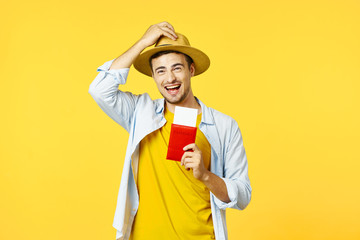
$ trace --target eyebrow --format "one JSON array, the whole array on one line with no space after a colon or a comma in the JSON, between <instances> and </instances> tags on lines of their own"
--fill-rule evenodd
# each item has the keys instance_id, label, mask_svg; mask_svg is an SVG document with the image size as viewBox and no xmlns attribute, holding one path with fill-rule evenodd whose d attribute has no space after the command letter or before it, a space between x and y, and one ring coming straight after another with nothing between
<instances>
[{"instance_id":1,"label":"eyebrow","mask_svg":"<svg viewBox=\"0 0 360 240\"><path fill-rule=\"evenodd\" d=\"M176 63L172 65L171 68L173 68L177 66L183 66L184 68L184 64L178 63ZM154 70L156 71L160 69L165 69L165 66L161 66L159 67L158 67Z\"/></svg>"},{"instance_id":2,"label":"eyebrow","mask_svg":"<svg viewBox=\"0 0 360 240\"><path fill-rule=\"evenodd\" d=\"M157 68L154 70L156 71L160 69L165 69L165 67L163 66L161 66Z\"/></svg>"},{"instance_id":3,"label":"eyebrow","mask_svg":"<svg viewBox=\"0 0 360 240\"><path fill-rule=\"evenodd\" d=\"M183 66L184 68L184 65L180 63L176 63L171 66L173 68L177 66Z\"/></svg>"}]
</instances>

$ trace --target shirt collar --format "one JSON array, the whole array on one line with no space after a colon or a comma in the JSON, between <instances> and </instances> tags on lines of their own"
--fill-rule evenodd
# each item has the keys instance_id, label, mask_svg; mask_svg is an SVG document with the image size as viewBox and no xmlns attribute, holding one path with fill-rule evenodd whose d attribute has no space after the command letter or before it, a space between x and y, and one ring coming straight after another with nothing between
<instances>
[{"instance_id":1,"label":"shirt collar","mask_svg":"<svg viewBox=\"0 0 360 240\"><path fill-rule=\"evenodd\" d=\"M211 111L210 108L209 108L195 96L196 101L200 104L202 111L202 116L201 123L208 124L208 125L212 125L214 124L214 120L213 116L210 111Z\"/></svg>"}]
</instances>

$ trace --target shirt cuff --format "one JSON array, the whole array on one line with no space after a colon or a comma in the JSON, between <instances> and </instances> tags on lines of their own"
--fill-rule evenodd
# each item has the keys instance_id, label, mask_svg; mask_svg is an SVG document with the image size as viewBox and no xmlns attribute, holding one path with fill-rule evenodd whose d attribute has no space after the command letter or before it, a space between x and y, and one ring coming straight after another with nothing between
<instances>
[{"instance_id":1,"label":"shirt cuff","mask_svg":"<svg viewBox=\"0 0 360 240\"><path fill-rule=\"evenodd\" d=\"M221 177L225 183L226 185L228 196L230 200L230 202L228 203L224 202L216 197L213 193L215 203L219 208L223 210L227 208L231 208L237 205L237 188L236 183L229 179Z\"/></svg>"},{"instance_id":2,"label":"shirt cuff","mask_svg":"<svg viewBox=\"0 0 360 240\"><path fill-rule=\"evenodd\" d=\"M113 59L111 60L106 62L102 65L97 68L97 70L98 72L103 71L105 72L105 76L108 74L110 74L118 84L125 84L126 82L129 71L129 68L113 69L109 70L110 67L112 63L115 59Z\"/></svg>"}]
</instances>

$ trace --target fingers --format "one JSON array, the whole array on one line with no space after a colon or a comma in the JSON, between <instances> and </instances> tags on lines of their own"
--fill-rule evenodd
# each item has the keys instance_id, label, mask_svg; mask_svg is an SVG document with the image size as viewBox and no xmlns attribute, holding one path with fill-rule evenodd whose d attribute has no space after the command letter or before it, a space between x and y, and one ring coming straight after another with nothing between
<instances>
[{"instance_id":1,"label":"fingers","mask_svg":"<svg viewBox=\"0 0 360 240\"><path fill-rule=\"evenodd\" d=\"M183 148L184 151L188 151L191 150L196 151L200 151L200 150L195 143L192 143L188 145Z\"/></svg>"},{"instance_id":2,"label":"fingers","mask_svg":"<svg viewBox=\"0 0 360 240\"><path fill-rule=\"evenodd\" d=\"M201 158L201 156L200 152L185 152L182 157L181 160L181 165L185 165L186 160L187 161L200 162Z\"/></svg>"},{"instance_id":3,"label":"fingers","mask_svg":"<svg viewBox=\"0 0 360 240\"><path fill-rule=\"evenodd\" d=\"M160 27L160 28L165 36L173 40L176 40L177 38L177 36L174 31L173 32L170 28L166 27Z\"/></svg>"},{"instance_id":4,"label":"fingers","mask_svg":"<svg viewBox=\"0 0 360 240\"><path fill-rule=\"evenodd\" d=\"M176 40L177 38L177 36L173 27L170 23L166 22L163 22L156 25L163 31L163 35L164 35L170 38L171 39Z\"/></svg>"},{"instance_id":5,"label":"fingers","mask_svg":"<svg viewBox=\"0 0 360 240\"><path fill-rule=\"evenodd\" d=\"M174 33L175 31L172 25L169 23L165 21L161 23L158 24L161 26L170 28Z\"/></svg>"},{"instance_id":6,"label":"fingers","mask_svg":"<svg viewBox=\"0 0 360 240\"><path fill-rule=\"evenodd\" d=\"M187 158L191 158L196 157L201 158L202 153L201 151L195 143L190 143L192 144L189 144L183 148L184 153L181 160L181 165L184 165L184 159Z\"/></svg>"},{"instance_id":7,"label":"fingers","mask_svg":"<svg viewBox=\"0 0 360 240\"><path fill-rule=\"evenodd\" d=\"M167 28L163 27L165 28L161 28L163 32L163 35L173 40L176 40L177 38L176 34L175 33L171 31Z\"/></svg>"},{"instance_id":8,"label":"fingers","mask_svg":"<svg viewBox=\"0 0 360 240\"><path fill-rule=\"evenodd\" d=\"M189 170L197 166L197 163L191 158L185 158L184 160L184 164L183 164L186 170Z\"/></svg>"},{"instance_id":9,"label":"fingers","mask_svg":"<svg viewBox=\"0 0 360 240\"><path fill-rule=\"evenodd\" d=\"M184 166L187 171L191 170L189 169L194 169L196 166L196 164L192 163L186 163Z\"/></svg>"},{"instance_id":10,"label":"fingers","mask_svg":"<svg viewBox=\"0 0 360 240\"><path fill-rule=\"evenodd\" d=\"M172 25L167 22L164 22L156 24L150 26L142 37L141 39L144 47L145 48L152 45L156 43L161 36L165 36L173 40L177 40L177 36Z\"/></svg>"},{"instance_id":11,"label":"fingers","mask_svg":"<svg viewBox=\"0 0 360 240\"><path fill-rule=\"evenodd\" d=\"M194 154L194 152L185 152L182 157L181 160L181 165L184 165L184 162L186 158L192 158Z\"/></svg>"}]
</instances>

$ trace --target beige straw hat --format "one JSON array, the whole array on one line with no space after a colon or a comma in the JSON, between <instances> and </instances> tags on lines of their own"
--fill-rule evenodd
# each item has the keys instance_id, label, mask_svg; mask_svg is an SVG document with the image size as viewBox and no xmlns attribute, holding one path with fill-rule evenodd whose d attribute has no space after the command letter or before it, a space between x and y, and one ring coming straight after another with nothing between
<instances>
[{"instance_id":1,"label":"beige straw hat","mask_svg":"<svg viewBox=\"0 0 360 240\"><path fill-rule=\"evenodd\" d=\"M190 46L188 39L183 35L179 33L175 33L178 37L175 41L169 38L164 36L160 37L154 47L144 52L137 57L134 62L134 67L140 72L148 76L152 77L152 72L149 63L149 58L156 53L162 51L172 50L180 52L185 54L189 56L193 59L195 67L195 72L194 76L198 75L206 71L210 64L210 60L208 56L200 50Z\"/></svg>"}]
</instances>

